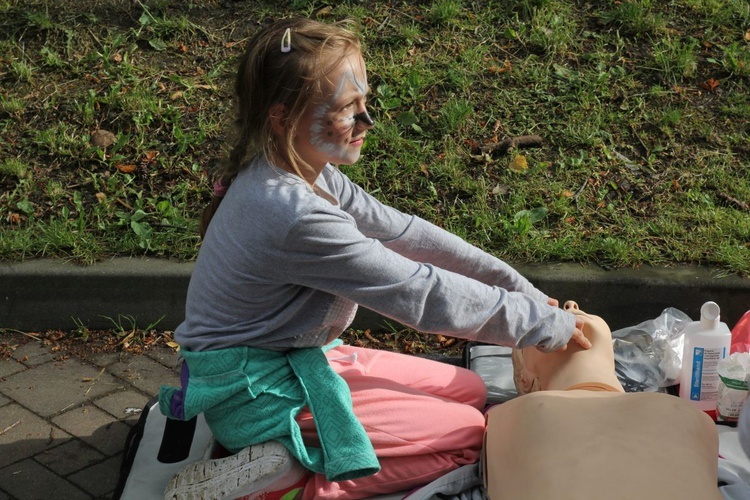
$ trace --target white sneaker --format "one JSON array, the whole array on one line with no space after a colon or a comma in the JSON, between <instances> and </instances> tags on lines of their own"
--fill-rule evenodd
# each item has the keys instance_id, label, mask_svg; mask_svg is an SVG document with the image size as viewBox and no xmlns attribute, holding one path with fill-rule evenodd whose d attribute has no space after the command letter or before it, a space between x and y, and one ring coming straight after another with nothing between
<instances>
[{"instance_id":1,"label":"white sneaker","mask_svg":"<svg viewBox=\"0 0 750 500\"><path fill-rule=\"evenodd\" d=\"M233 500L241 497L245 500L274 496L273 492L289 488L302 480L307 472L284 446L273 440L264 443L248 447L229 457L197 462L186 466L170 480L165 489L165 500Z\"/></svg>"}]
</instances>

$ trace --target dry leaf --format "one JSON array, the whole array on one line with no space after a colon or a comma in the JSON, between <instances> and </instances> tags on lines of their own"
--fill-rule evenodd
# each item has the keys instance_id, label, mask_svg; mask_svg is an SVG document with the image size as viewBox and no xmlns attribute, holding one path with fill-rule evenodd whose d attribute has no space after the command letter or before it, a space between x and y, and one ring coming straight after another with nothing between
<instances>
[{"instance_id":1,"label":"dry leaf","mask_svg":"<svg viewBox=\"0 0 750 500\"><path fill-rule=\"evenodd\" d=\"M152 150L147 152L145 156L143 161L144 163L149 164L153 162L159 154L159 152L154 150Z\"/></svg>"},{"instance_id":2,"label":"dry leaf","mask_svg":"<svg viewBox=\"0 0 750 500\"><path fill-rule=\"evenodd\" d=\"M134 173L136 170L136 165L132 164L117 164L116 167L118 170L124 173Z\"/></svg>"},{"instance_id":3,"label":"dry leaf","mask_svg":"<svg viewBox=\"0 0 750 500\"><path fill-rule=\"evenodd\" d=\"M101 192L97 192L95 195L95 196L99 203L102 203L106 201L106 194Z\"/></svg>"},{"instance_id":4,"label":"dry leaf","mask_svg":"<svg viewBox=\"0 0 750 500\"><path fill-rule=\"evenodd\" d=\"M522 172L528 169L528 164L526 159L524 155L516 155L509 164L509 168L515 172Z\"/></svg>"},{"instance_id":5,"label":"dry leaf","mask_svg":"<svg viewBox=\"0 0 750 500\"><path fill-rule=\"evenodd\" d=\"M429 177L429 172L426 165L424 164L420 165L420 167L421 172L424 174L424 175Z\"/></svg>"},{"instance_id":6,"label":"dry leaf","mask_svg":"<svg viewBox=\"0 0 750 500\"><path fill-rule=\"evenodd\" d=\"M181 99L182 98L184 94L183 91L175 91L170 95L170 99L173 100Z\"/></svg>"},{"instance_id":7,"label":"dry leaf","mask_svg":"<svg viewBox=\"0 0 750 500\"><path fill-rule=\"evenodd\" d=\"M748 29L745 33L744 37L746 41L750 41L750 29Z\"/></svg>"},{"instance_id":8,"label":"dry leaf","mask_svg":"<svg viewBox=\"0 0 750 500\"><path fill-rule=\"evenodd\" d=\"M569 190L564 190L562 193L562 197L566 198L570 198L574 196L573 192L572 192Z\"/></svg>"},{"instance_id":9,"label":"dry leaf","mask_svg":"<svg viewBox=\"0 0 750 500\"><path fill-rule=\"evenodd\" d=\"M498 74L508 72L512 69L512 65L508 59L507 58L504 62L503 66L497 66L493 65L488 68L491 73Z\"/></svg>"},{"instance_id":10,"label":"dry leaf","mask_svg":"<svg viewBox=\"0 0 750 500\"><path fill-rule=\"evenodd\" d=\"M490 192L494 195L504 195L508 193L509 192L509 188L505 185L497 184Z\"/></svg>"},{"instance_id":11,"label":"dry leaf","mask_svg":"<svg viewBox=\"0 0 750 500\"><path fill-rule=\"evenodd\" d=\"M91 141L92 145L103 148L105 148L111 145L116 142L117 138L114 134L108 131L99 129L101 130L95 130L91 135Z\"/></svg>"},{"instance_id":12,"label":"dry leaf","mask_svg":"<svg viewBox=\"0 0 750 500\"><path fill-rule=\"evenodd\" d=\"M123 58L121 54L120 53L116 53L112 55L111 60L116 63L118 63L122 62Z\"/></svg>"},{"instance_id":13,"label":"dry leaf","mask_svg":"<svg viewBox=\"0 0 750 500\"><path fill-rule=\"evenodd\" d=\"M710 92L714 92L717 86L718 88L719 84L719 81L714 79L715 78L711 78L703 82L699 85L705 90Z\"/></svg>"}]
</instances>

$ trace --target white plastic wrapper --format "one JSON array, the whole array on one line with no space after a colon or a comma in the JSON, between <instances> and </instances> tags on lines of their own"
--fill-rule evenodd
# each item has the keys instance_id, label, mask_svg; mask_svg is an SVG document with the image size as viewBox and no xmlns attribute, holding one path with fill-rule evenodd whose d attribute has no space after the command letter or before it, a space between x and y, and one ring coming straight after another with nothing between
<instances>
[{"instance_id":1,"label":"white plastic wrapper","mask_svg":"<svg viewBox=\"0 0 750 500\"><path fill-rule=\"evenodd\" d=\"M683 330L692 320L686 313L674 308L667 308L657 318L645 321L635 326L624 328L612 332L616 371L619 380L627 392L658 392L678 383L681 369L684 339Z\"/></svg>"},{"instance_id":2,"label":"white plastic wrapper","mask_svg":"<svg viewBox=\"0 0 750 500\"><path fill-rule=\"evenodd\" d=\"M747 400L748 394L748 385L747 381L750 376L750 353L734 353L721 361L718 366L718 372L720 379L718 391L717 409L718 419L722 421L735 422L738 420L743 406Z\"/></svg>"}]
</instances>

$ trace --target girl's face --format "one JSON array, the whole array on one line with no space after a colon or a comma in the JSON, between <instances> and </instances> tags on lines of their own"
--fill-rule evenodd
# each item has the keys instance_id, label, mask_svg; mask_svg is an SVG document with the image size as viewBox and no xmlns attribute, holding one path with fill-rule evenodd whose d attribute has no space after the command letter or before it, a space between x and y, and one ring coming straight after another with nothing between
<instances>
[{"instance_id":1,"label":"girl's face","mask_svg":"<svg viewBox=\"0 0 750 500\"><path fill-rule=\"evenodd\" d=\"M321 83L321 94L302 116L298 125L295 146L299 155L318 172L328 163L350 165L358 161L366 133L374 125L366 111L366 99L369 91L364 60L359 52L350 52L327 76Z\"/></svg>"}]
</instances>

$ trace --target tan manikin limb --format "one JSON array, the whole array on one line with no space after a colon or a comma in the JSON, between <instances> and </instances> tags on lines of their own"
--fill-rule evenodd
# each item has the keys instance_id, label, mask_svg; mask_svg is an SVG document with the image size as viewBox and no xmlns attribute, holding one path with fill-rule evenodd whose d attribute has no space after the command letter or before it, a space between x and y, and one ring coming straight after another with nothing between
<instances>
[{"instance_id":1,"label":"tan manikin limb","mask_svg":"<svg viewBox=\"0 0 750 500\"><path fill-rule=\"evenodd\" d=\"M567 301L564 308L584 318L584 333L592 343L592 349L584 350L571 343L565 351L544 353L531 347L514 353L514 368L519 394L536 390L495 407L488 412L484 452L485 483L490 500L517 499L549 500L624 499L722 499L717 487L718 453L718 438L713 420L683 399L662 393L624 393L614 373L614 359L610 329L602 318L579 311L576 302Z\"/></svg>"}]
</instances>

